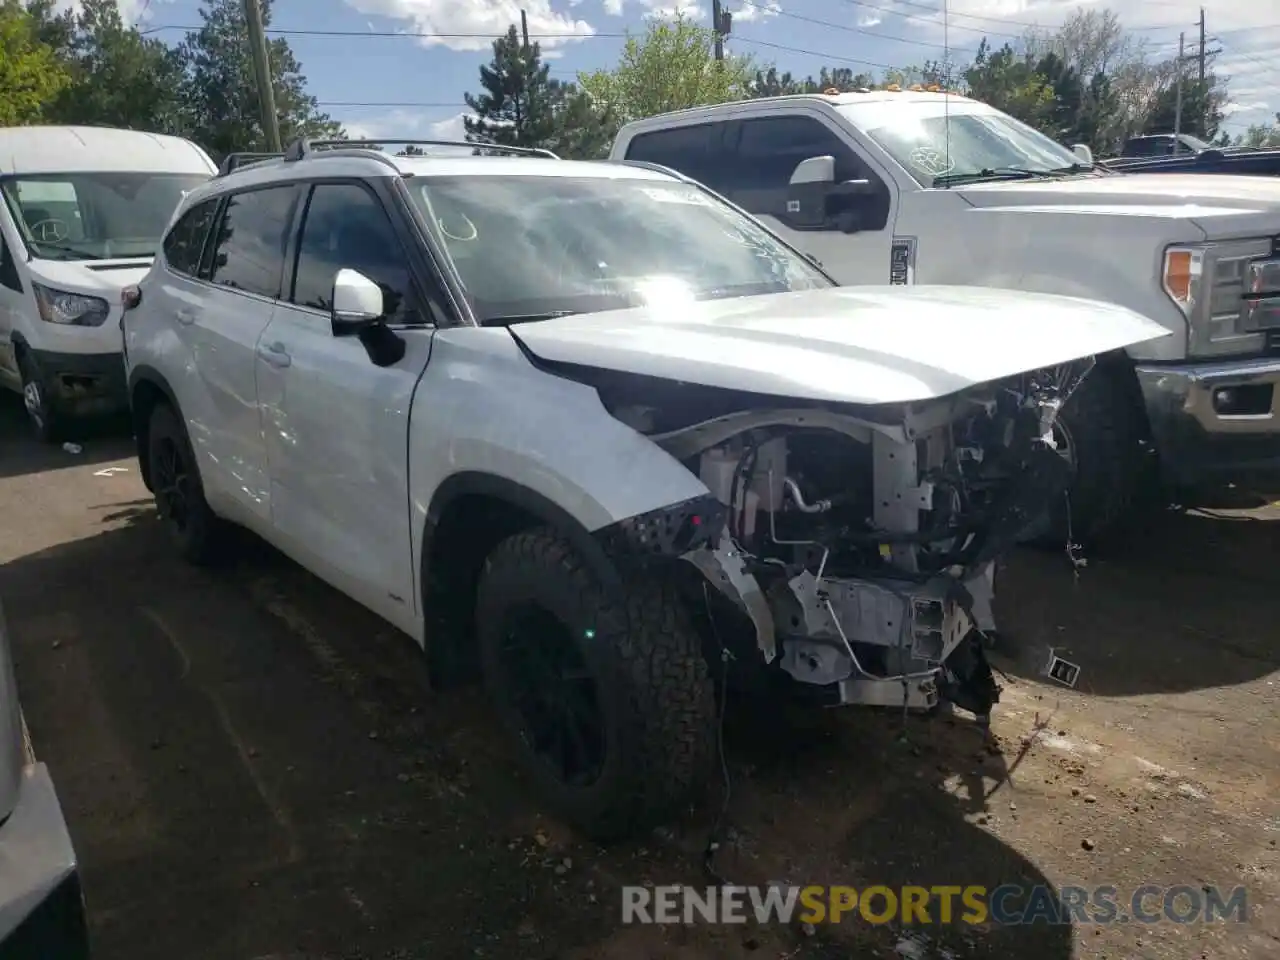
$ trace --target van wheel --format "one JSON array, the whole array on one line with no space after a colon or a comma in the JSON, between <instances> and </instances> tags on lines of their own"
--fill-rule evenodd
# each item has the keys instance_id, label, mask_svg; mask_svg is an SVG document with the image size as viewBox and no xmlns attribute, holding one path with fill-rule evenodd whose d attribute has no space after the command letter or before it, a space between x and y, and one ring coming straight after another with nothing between
<instances>
[{"instance_id":1,"label":"van wheel","mask_svg":"<svg viewBox=\"0 0 1280 960\"><path fill-rule=\"evenodd\" d=\"M30 354L24 348L19 355L19 369L21 377L23 401L29 424L36 438L41 442L50 443L58 441L63 433L61 419L50 401L41 372Z\"/></svg>"},{"instance_id":2,"label":"van wheel","mask_svg":"<svg viewBox=\"0 0 1280 960\"><path fill-rule=\"evenodd\" d=\"M523 764L552 811L594 840L606 843L650 828L698 798L716 756L716 715L714 690L701 649L701 642L673 585L645 578L630 584L624 597L617 600L604 591L568 542L548 529L519 534L501 543L486 560L475 602L479 649L486 686Z\"/></svg>"},{"instance_id":3,"label":"van wheel","mask_svg":"<svg viewBox=\"0 0 1280 960\"><path fill-rule=\"evenodd\" d=\"M171 406L161 402L152 411L148 433L148 458L149 473L159 515L180 555L194 565L206 565L219 558L223 532L222 523L212 512L205 499L196 461L184 426Z\"/></svg>"}]
</instances>

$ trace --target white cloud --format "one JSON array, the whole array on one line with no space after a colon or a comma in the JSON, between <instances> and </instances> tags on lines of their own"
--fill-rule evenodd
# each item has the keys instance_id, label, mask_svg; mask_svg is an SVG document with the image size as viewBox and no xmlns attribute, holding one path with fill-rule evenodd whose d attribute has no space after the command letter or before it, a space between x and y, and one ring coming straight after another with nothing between
<instances>
[{"instance_id":1,"label":"white cloud","mask_svg":"<svg viewBox=\"0 0 1280 960\"><path fill-rule=\"evenodd\" d=\"M127 25L143 22L153 19L154 7L160 4L168 4L174 0L116 0L123 21ZM81 0L55 0L55 9L60 11L67 10L77 10L81 5Z\"/></svg>"},{"instance_id":2,"label":"white cloud","mask_svg":"<svg viewBox=\"0 0 1280 960\"><path fill-rule=\"evenodd\" d=\"M742 23L764 20L778 15L781 11L781 4L776 0L751 0L751 3L745 4L732 12L733 22Z\"/></svg>"},{"instance_id":3,"label":"white cloud","mask_svg":"<svg viewBox=\"0 0 1280 960\"><path fill-rule=\"evenodd\" d=\"M868 13L860 15L857 22L859 27L866 28L878 26L883 22L882 15Z\"/></svg>"},{"instance_id":4,"label":"white cloud","mask_svg":"<svg viewBox=\"0 0 1280 960\"><path fill-rule=\"evenodd\" d=\"M511 25L520 23L522 8L526 15L530 35L546 34L563 35L538 41L544 51L597 33L592 25L561 10L553 9L552 0L345 0L348 6L366 15L383 16L404 22L407 32L426 34L479 34L483 36L424 36L419 41L426 46L443 46L453 50L478 51L489 49L494 36L505 34Z\"/></svg>"},{"instance_id":5,"label":"white cloud","mask_svg":"<svg viewBox=\"0 0 1280 960\"><path fill-rule=\"evenodd\" d=\"M419 113L405 109L395 109L383 114L367 117L343 124L349 138L376 140L387 138L408 139L419 137L426 139L457 140L465 139L464 117L470 115L462 112L443 120L429 120Z\"/></svg>"}]
</instances>

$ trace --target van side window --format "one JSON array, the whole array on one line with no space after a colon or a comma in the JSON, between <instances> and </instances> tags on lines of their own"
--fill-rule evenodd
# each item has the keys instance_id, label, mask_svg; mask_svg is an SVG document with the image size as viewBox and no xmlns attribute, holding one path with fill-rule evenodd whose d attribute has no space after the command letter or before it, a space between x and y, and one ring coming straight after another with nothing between
<instances>
[{"instance_id":1,"label":"van side window","mask_svg":"<svg viewBox=\"0 0 1280 960\"><path fill-rule=\"evenodd\" d=\"M718 190L716 181L720 179L717 160L719 152L718 146L725 124L721 122L680 126L637 135L628 145L626 159L654 163L666 166Z\"/></svg>"},{"instance_id":2,"label":"van side window","mask_svg":"<svg viewBox=\"0 0 1280 960\"><path fill-rule=\"evenodd\" d=\"M228 199L214 242L210 279L215 284L275 299L280 298L286 246L290 231L295 200L298 194L294 185L290 184L236 193Z\"/></svg>"},{"instance_id":3,"label":"van side window","mask_svg":"<svg viewBox=\"0 0 1280 960\"><path fill-rule=\"evenodd\" d=\"M24 292L18 272L16 259L2 234L0 234L0 285L18 292Z\"/></svg>"},{"instance_id":4,"label":"van side window","mask_svg":"<svg viewBox=\"0 0 1280 960\"><path fill-rule=\"evenodd\" d=\"M331 309L333 284L338 271L345 268L357 270L378 285L383 292L385 317L391 323L405 323L411 310L411 277L408 259L385 210L370 190L354 183L332 183L315 185L307 207L301 233L290 301L296 305L327 311Z\"/></svg>"},{"instance_id":5,"label":"van side window","mask_svg":"<svg viewBox=\"0 0 1280 960\"><path fill-rule=\"evenodd\" d=\"M183 214L165 238L162 245L165 261L174 272L195 278L219 200L213 199L198 204Z\"/></svg>"}]
</instances>

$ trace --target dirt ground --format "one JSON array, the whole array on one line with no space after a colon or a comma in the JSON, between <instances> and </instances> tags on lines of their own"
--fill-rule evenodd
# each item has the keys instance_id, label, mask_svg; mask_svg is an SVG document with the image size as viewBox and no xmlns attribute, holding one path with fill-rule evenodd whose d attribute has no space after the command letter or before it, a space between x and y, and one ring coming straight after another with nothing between
<instances>
[{"instance_id":1,"label":"dirt ground","mask_svg":"<svg viewBox=\"0 0 1280 960\"><path fill-rule=\"evenodd\" d=\"M1014 642L990 748L964 719L905 722L898 713L800 712L735 704L726 721L730 831L715 866L732 883L1114 885L1122 902L1141 884L1248 887L1248 923L891 927L622 926L619 887L626 883L708 883L701 857L718 802L639 842L599 850L542 816L515 774L479 693L431 694L422 657L411 642L266 547L252 549L227 572L201 573L173 561L124 438L105 433L72 453L23 440L17 403L0 397L0 588L15 643L19 684L37 752L51 767L82 863L96 955L104 960L228 958L565 958L569 960L961 958L1188 960L1280 956L1280 508L1170 514L1111 559L1095 558L1075 578L1065 555L1018 553L1001 574L997 612ZM1050 644L1083 669L1078 690L1055 687L1038 677Z\"/></svg>"}]
</instances>

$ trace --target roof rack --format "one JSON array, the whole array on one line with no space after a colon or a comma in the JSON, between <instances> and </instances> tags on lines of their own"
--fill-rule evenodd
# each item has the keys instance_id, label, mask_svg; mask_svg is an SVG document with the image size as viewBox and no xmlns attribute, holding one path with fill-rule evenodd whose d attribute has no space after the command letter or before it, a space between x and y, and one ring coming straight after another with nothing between
<instances>
[{"instance_id":1,"label":"roof rack","mask_svg":"<svg viewBox=\"0 0 1280 960\"><path fill-rule=\"evenodd\" d=\"M245 166L273 159L280 159L285 157L285 153L239 152L234 152L227 155L220 164L217 176L225 176Z\"/></svg>"},{"instance_id":2,"label":"roof rack","mask_svg":"<svg viewBox=\"0 0 1280 960\"><path fill-rule=\"evenodd\" d=\"M318 150L335 149L377 149L383 146L434 146L463 147L478 152L482 151L519 156L533 156L551 159L560 159L555 153L546 149L518 147L458 140L428 139L375 139L343 140L302 138L293 142L284 154L286 162L297 162Z\"/></svg>"}]
</instances>

